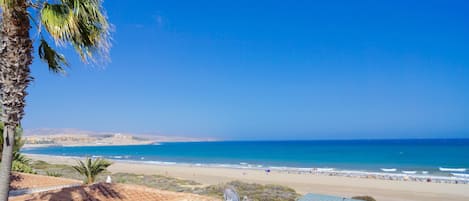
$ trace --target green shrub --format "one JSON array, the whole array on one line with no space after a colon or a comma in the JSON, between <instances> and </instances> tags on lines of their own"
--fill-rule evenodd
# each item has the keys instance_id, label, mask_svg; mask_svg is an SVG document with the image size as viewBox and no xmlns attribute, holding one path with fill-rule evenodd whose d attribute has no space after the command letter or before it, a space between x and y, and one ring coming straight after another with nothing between
<instances>
[{"instance_id":1,"label":"green shrub","mask_svg":"<svg viewBox=\"0 0 469 201\"><path fill-rule=\"evenodd\" d=\"M73 179L79 180L83 179L83 176L78 173L71 165L59 164L50 164L44 161L38 160L36 161L32 161L31 164L32 168L38 173L36 174L44 175L48 175L48 171L50 173L60 173L61 175L60 177L68 178ZM102 179L99 181L105 181L101 178L98 179Z\"/></svg>"},{"instance_id":2,"label":"green shrub","mask_svg":"<svg viewBox=\"0 0 469 201\"><path fill-rule=\"evenodd\" d=\"M37 161L32 162L32 164L31 164L34 168L39 169L44 169L48 168L50 164L46 162L41 160L37 160Z\"/></svg>"},{"instance_id":3,"label":"green shrub","mask_svg":"<svg viewBox=\"0 0 469 201\"><path fill-rule=\"evenodd\" d=\"M356 196L351 198L353 199L367 201L375 201L377 200L370 196Z\"/></svg>"},{"instance_id":4,"label":"green shrub","mask_svg":"<svg viewBox=\"0 0 469 201\"><path fill-rule=\"evenodd\" d=\"M200 186L201 184L190 180L186 180L169 177L161 175L145 175L141 174L123 173L116 173L112 175L113 180L119 183L137 184L159 189L164 190L179 192L191 192L193 186Z\"/></svg>"},{"instance_id":5,"label":"green shrub","mask_svg":"<svg viewBox=\"0 0 469 201\"><path fill-rule=\"evenodd\" d=\"M56 172L50 172L48 171L46 172L47 176L57 177L61 177L64 176L60 173Z\"/></svg>"},{"instance_id":6,"label":"green shrub","mask_svg":"<svg viewBox=\"0 0 469 201\"><path fill-rule=\"evenodd\" d=\"M13 155L12 167L12 171L20 172L25 173L36 174L36 173L32 167L31 164L31 160L28 158L27 158L19 152L14 152Z\"/></svg>"},{"instance_id":7,"label":"green shrub","mask_svg":"<svg viewBox=\"0 0 469 201\"><path fill-rule=\"evenodd\" d=\"M296 191L288 187L278 185L274 185L270 184L264 185L252 183L247 183L239 181L233 181L225 184L213 185L202 188L198 188L194 190L194 193L211 196L222 197L225 189L229 187L233 187L238 193L241 198L246 197L251 201L295 201L300 195L296 193Z\"/></svg>"},{"instance_id":8,"label":"green shrub","mask_svg":"<svg viewBox=\"0 0 469 201\"><path fill-rule=\"evenodd\" d=\"M13 161L12 164L12 171L25 173L36 174L36 172L27 164L22 163L17 161Z\"/></svg>"},{"instance_id":9,"label":"green shrub","mask_svg":"<svg viewBox=\"0 0 469 201\"><path fill-rule=\"evenodd\" d=\"M228 187L233 187L239 194L242 199L246 195L250 201L295 201L300 195L296 193L296 191L290 188L278 185L265 185L250 183L246 183L238 181L234 181L224 184L204 186L194 181L180 179L159 175L148 175L125 173L116 173L112 175L113 181L120 183L125 183L143 185L164 190L179 192L186 192L215 197L222 198L224 190Z\"/></svg>"}]
</instances>

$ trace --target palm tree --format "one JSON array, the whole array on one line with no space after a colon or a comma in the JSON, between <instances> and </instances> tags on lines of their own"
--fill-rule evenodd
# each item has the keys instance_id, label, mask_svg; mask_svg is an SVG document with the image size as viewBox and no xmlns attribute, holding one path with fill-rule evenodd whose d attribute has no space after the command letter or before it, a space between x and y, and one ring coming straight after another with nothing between
<instances>
[{"instance_id":1,"label":"palm tree","mask_svg":"<svg viewBox=\"0 0 469 201\"><path fill-rule=\"evenodd\" d=\"M33 46L37 45L39 58L46 63L51 71L58 73L64 72L64 67L68 65L63 55L56 52L48 43L52 39L57 46L71 44L84 62L96 62L96 56L102 56L105 60L109 47L109 34L110 28L102 6L102 0L40 0L36 1L30 0L0 0L0 89L0 98L3 112L1 118L4 124L2 161L0 167L0 200L6 201L8 197L9 185L9 177L11 169L15 129L19 126L24 114L25 98L27 94L26 90L32 78L30 74L30 65L33 59ZM30 35L31 25L32 21L38 34ZM43 32L50 35L43 35Z\"/></svg>"},{"instance_id":2,"label":"palm tree","mask_svg":"<svg viewBox=\"0 0 469 201\"><path fill-rule=\"evenodd\" d=\"M90 184L94 183L97 176L98 175L107 169L112 163L108 161L101 158L100 158L93 160L91 158L87 158L86 157L85 162L81 161L78 161L78 165L73 167L77 172L86 177L85 181L84 179L85 184Z\"/></svg>"}]
</instances>

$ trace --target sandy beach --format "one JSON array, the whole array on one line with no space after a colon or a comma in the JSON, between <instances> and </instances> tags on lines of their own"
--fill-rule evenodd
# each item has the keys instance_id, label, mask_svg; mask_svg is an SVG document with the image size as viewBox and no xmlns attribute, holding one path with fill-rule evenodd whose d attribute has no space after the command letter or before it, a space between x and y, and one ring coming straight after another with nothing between
<instances>
[{"instance_id":1,"label":"sandy beach","mask_svg":"<svg viewBox=\"0 0 469 201\"><path fill-rule=\"evenodd\" d=\"M299 193L304 194L309 192L314 193L325 194L348 197L359 195L369 195L374 197L381 201L401 201L405 200L410 201L465 201L469 200L469 185L461 184L450 184L428 183L405 181L395 181L372 179L352 178L337 176L325 176L309 174L298 174L274 171L268 174L261 170L222 168L200 167L192 167L176 165L163 165L153 164L133 163L114 161L114 164L108 169L113 173L118 172L122 172L144 174L158 174L185 179L193 180L208 185L235 180L265 184L277 184L287 186L293 188ZM43 160L50 163L63 164L76 164L76 159L58 156L52 156L28 154L29 157L35 160Z\"/></svg>"}]
</instances>

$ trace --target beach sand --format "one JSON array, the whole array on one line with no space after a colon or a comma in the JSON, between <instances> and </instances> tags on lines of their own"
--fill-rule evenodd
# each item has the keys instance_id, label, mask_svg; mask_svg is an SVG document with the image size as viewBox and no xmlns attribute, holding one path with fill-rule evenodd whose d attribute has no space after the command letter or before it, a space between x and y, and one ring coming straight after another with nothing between
<instances>
[{"instance_id":1,"label":"beach sand","mask_svg":"<svg viewBox=\"0 0 469 201\"><path fill-rule=\"evenodd\" d=\"M211 185L234 180L264 184L277 184L291 187L301 194L310 193L314 193L348 197L359 195L369 195L375 198L379 201L469 201L469 185L459 184L451 184L429 183L405 181L396 181L372 179L353 178L338 176L323 176L308 174L304 174L280 172L272 172L268 174L261 170L221 168L197 167L192 167L176 165L165 165L133 163L114 161L114 164L108 168L112 173L121 172L144 174L157 174L186 179L193 180L203 184ZM76 159L69 158L58 156L51 156L27 154L27 156L35 160L43 160L50 163L76 165Z\"/></svg>"}]
</instances>

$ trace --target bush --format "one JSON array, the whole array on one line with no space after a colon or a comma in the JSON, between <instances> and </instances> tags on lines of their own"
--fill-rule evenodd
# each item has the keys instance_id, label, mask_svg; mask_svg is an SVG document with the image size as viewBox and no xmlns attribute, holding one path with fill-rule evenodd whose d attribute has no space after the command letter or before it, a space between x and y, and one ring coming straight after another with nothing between
<instances>
[{"instance_id":1,"label":"bush","mask_svg":"<svg viewBox=\"0 0 469 201\"><path fill-rule=\"evenodd\" d=\"M25 173L36 174L36 172L27 164L22 163L17 161L13 161L12 164L12 171Z\"/></svg>"},{"instance_id":2,"label":"bush","mask_svg":"<svg viewBox=\"0 0 469 201\"><path fill-rule=\"evenodd\" d=\"M193 186L200 186L201 184L193 181L180 179L159 175L145 175L141 174L123 173L116 173L112 175L113 180L119 183L125 183L143 185L154 188L159 188L157 189L179 192L191 192Z\"/></svg>"},{"instance_id":3,"label":"bush","mask_svg":"<svg viewBox=\"0 0 469 201\"><path fill-rule=\"evenodd\" d=\"M47 175L51 173L60 173L61 175L60 177L68 178L73 179L80 180L84 178L70 165L58 164L50 164L44 161L38 160L36 161L32 161L31 164L32 168L37 172L37 174L43 175ZM105 178L101 180L104 182Z\"/></svg>"},{"instance_id":4,"label":"bush","mask_svg":"<svg viewBox=\"0 0 469 201\"><path fill-rule=\"evenodd\" d=\"M353 199L367 201L375 201L377 200L370 196L356 196L351 198Z\"/></svg>"},{"instance_id":5,"label":"bush","mask_svg":"<svg viewBox=\"0 0 469 201\"><path fill-rule=\"evenodd\" d=\"M18 152L14 152L13 155L12 167L12 171L25 173L36 174L36 171L32 168L31 164L31 160L20 153Z\"/></svg>"},{"instance_id":6,"label":"bush","mask_svg":"<svg viewBox=\"0 0 469 201\"><path fill-rule=\"evenodd\" d=\"M47 176L57 177L61 177L64 176L60 173L56 172L50 172L48 171L46 172Z\"/></svg>"},{"instance_id":7,"label":"bush","mask_svg":"<svg viewBox=\"0 0 469 201\"><path fill-rule=\"evenodd\" d=\"M245 196L252 201L295 201L300 195L296 193L296 191L288 187L277 185L267 184L269 185L264 185L252 183L246 183L238 181L234 181L224 184L207 186L207 187L195 189L194 193L211 196L222 197L223 195L223 191L228 187L233 187L238 193L241 199Z\"/></svg>"}]
</instances>

